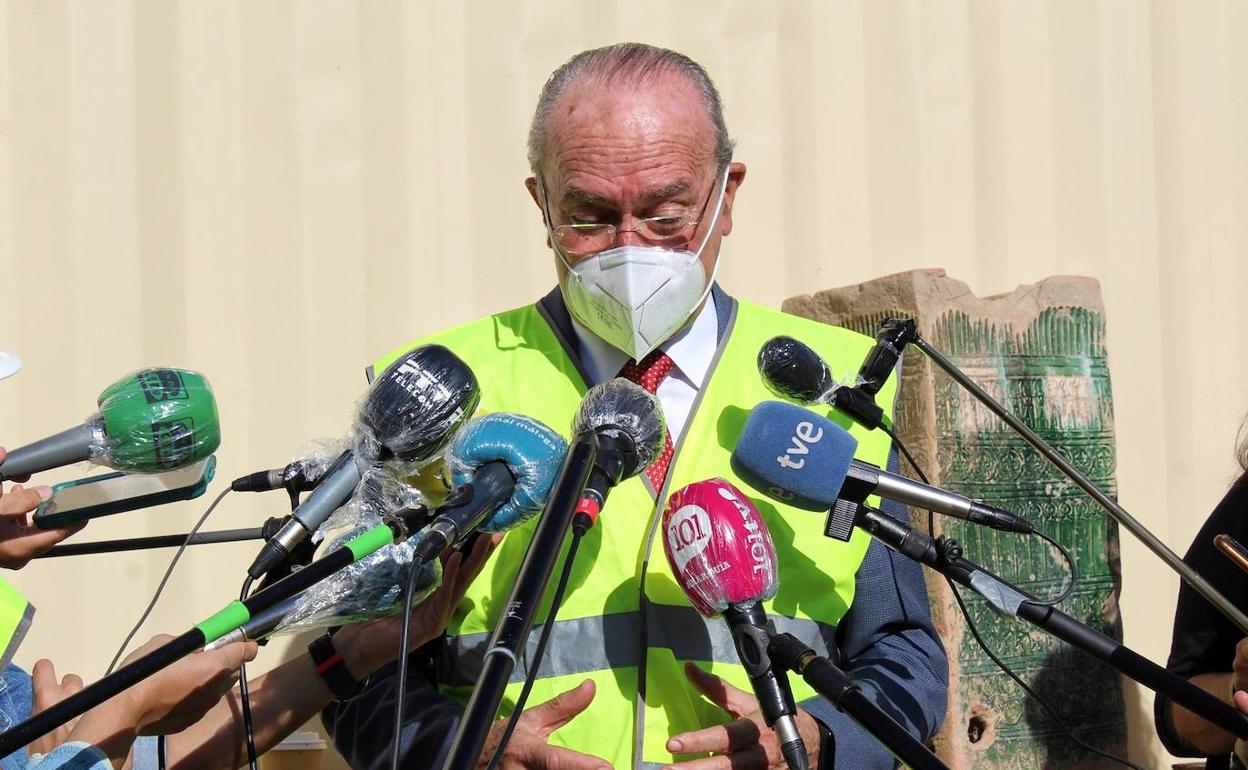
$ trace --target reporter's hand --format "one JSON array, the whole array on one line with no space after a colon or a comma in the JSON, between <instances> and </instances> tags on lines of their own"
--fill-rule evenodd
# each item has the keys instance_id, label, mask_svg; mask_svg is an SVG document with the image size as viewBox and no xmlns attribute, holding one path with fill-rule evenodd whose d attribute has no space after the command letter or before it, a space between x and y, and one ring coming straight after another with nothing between
<instances>
[{"instance_id":1,"label":"reporter's hand","mask_svg":"<svg viewBox=\"0 0 1248 770\"><path fill-rule=\"evenodd\" d=\"M89 743L103 751L115 768L123 768L136 735L175 734L195 723L229 691L237 677L237 672L241 664L254 658L258 649L256 642L249 641L228 645L216 650L191 654L83 714L66 739ZM173 636L156 636L125 659L123 666L170 641Z\"/></svg>"},{"instance_id":2,"label":"reporter's hand","mask_svg":"<svg viewBox=\"0 0 1248 770\"><path fill-rule=\"evenodd\" d=\"M444 560L441 585L423 601L413 607L409 635L410 649L414 649L438 637L445 629L468 587L478 574L501 540L502 534L480 536L466 557L457 551ZM349 671L358 679L362 679L390 661L397 659L402 630L402 614L345 626L334 635L334 643Z\"/></svg>"},{"instance_id":3,"label":"reporter's hand","mask_svg":"<svg viewBox=\"0 0 1248 770\"><path fill-rule=\"evenodd\" d=\"M0 488L0 567L11 569L21 569L33 558L86 526L86 520L58 528L43 529L33 525L28 514L36 509L40 503L51 497L51 488L46 486L26 488L17 483L6 494ZM0 447L0 462L4 461L4 450Z\"/></svg>"},{"instance_id":4,"label":"reporter's hand","mask_svg":"<svg viewBox=\"0 0 1248 770\"><path fill-rule=\"evenodd\" d=\"M1237 689L1233 694L1234 706L1242 713L1248 715L1248 692ZM1234 746L1234 752L1241 764L1248 765L1248 741L1241 739L1237 739ZM1243 647L1243 641L1239 646ZM1238 661L1238 649L1237 651L1237 663Z\"/></svg>"},{"instance_id":5,"label":"reporter's hand","mask_svg":"<svg viewBox=\"0 0 1248 770\"><path fill-rule=\"evenodd\" d=\"M250 639L207 652L197 652L183 658L116 697L128 699L134 725L139 735L173 734L179 732L197 721L231 689L238 678L238 671L242 664L256 658L258 645ZM126 658L123 666L174 639L167 635L158 635Z\"/></svg>"},{"instance_id":6,"label":"reporter's hand","mask_svg":"<svg viewBox=\"0 0 1248 770\"><path fill-rule=\"evenodd\" d=\"M45 658L36 662L32 670L32 685L33 691L32 716L47 709L83 689L83 681L77 674L67 673L59 682L53 663ZM71 732L81 717L76 717L52 731L29 744L27 749L33 754L46 754L59 745L67 741Z\"/></svg>"},{"instance_id":7,"label":"reporter's hand","mask_svg":"<svg viewBox=\"0 0 1248 770\"><path fill-rule=\"evenodd\" d=\"M523 712L517 721L516 727L504 751L500 765L503 770L610 770L610 764L603 758L548 744L549 735L569 722L589 706L595 694L595 686L592 680L586 680L577 687ZM478 767L484 769L495 753L508 719L500 719L493 724L487 738Z\"/></svg>"},{"instance_id":8,"label":"reporter's hand","mask_svg":"<svg viewBox=\"0 0 1248 770\"><path fill-rule=\"evenodd\" d=\"M674 754L712 753L716 756L679 763L673 766L690 770L723 770L749 768L782 770L788 766L781 752L778 736L767 726L756 697L691 663L686 663L685 673L695 687L734 718L734 722L676 735L668 740L667 749ZM798 730L807 749L811 767L818 767L821 739L818 724L810 714L799 708L794 716Z\"/></svg>"}]
</instances>

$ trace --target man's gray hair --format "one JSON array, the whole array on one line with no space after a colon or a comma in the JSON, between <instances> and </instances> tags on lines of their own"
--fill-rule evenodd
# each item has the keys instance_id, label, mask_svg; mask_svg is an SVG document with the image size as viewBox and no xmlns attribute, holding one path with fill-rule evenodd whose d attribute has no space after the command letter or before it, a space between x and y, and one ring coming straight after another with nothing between
<instances>
[{"instance_id":1,"label":"man's gray hair","mask_svg":"<svg viewBox=\"0 0 1248 770\"><path fill-rule=\"evenodd\" d=\"M720 170L731 161L734 143L730 138L724 121L720 96L711 79L702 66L681 53L640 43L621 43L578 53L552 73L541 91L528 137L528 158L532 172L537 176L542 163L548 119L559 99L573 82L582 75L595 78L605 86L621 83L635 84L655 76L671 72L685 75L701 96L716 137L715 160Z\"/></svg>"}]
</instances>

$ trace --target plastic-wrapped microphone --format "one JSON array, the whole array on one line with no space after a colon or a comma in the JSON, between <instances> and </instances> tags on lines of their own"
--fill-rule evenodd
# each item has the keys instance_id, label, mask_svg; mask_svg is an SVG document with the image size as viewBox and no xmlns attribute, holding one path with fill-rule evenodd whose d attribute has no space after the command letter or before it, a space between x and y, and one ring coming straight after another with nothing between
<instances>
[{"instance_id":1,"label":"plastic-wrapped microphone","mask_svg":"<svg viewBox=\"0 0 1248 770\"><path fill-rule=\"evenodd\" d=\"M415 548L415 559L419 564L430 561L473 531L502 532L520 525L536 515L545 504L556 474L567 451L567 442L544 423L522 415L498 411L470 421L457 435L447 455L447 464L455 490L435 512L433 522L423 531Z\"/></svg>"},{"instance_id":2,"label":"plastic-wrapped microphone","mask_svg":"<svg viewBox=\"0 0 1248 770\"><path fill-rule=\"evenodd\" d=\"M887 423L882 409L875 403L874 396L853 385L839 383L833 378L825 361L813 350L797 339L785 336L778 336L767 341L759 350L757 366L765 384L777 395L804 404L824 404L834 407L870 429Z\"/></svg>"},{"instance_id":3,"label":"plastic-wrapped microphone","mask_svg":"<svg viewBox=\"0 0 1248 770\"><path fill-rule=\"evenodd\" d=\"M828 419L805 408L778 401L766 401L754 407L734 447L731 459L733 470L752 487L782 502L811 511L829 511L841 499L860 500L870 494L997 529L1027 534L1036 530L1028 521L1008 511L891 473L852 458L858 443L851 434ZM833 516L825 535L848 541L854 521Z\"/></svg>"},{"instance_id":4,"label":"plastic-wrapped microphone","mask_svg":"<svg viewBox=\"0 0 1248 770\"><path fill-rule=\"evenodd\" d=\"M418 466L436 456L477 407L481 395L477 381L469 366L443 345L427 345L416 348L392 363L370 386L359 405L352 430L352 448L343 452L308 498L293 512L291 521L269 541L248 570L248 574L257 579L284 561L294 547L307 538L351 495L367 467L391 459Z\"/></svg>"},{"instance_id":5,"label":"plastic-wrapped microphone","mask_svg":"<svg viewBox=\"0 0 1248 770\"><path fill-rule=\"evenodd\" d=\"M436 556L465 540L473 531L504 532L521 525L541 510L567 446L563 439L542 423L524 416L496 412L471 420L455 437L445 455L455 489L441 505L426 514L422 531L400 544L387 546L310 589L286 607L256 618L248 633L299 631L388 615L400 610L404 584L413 564L417 570L415 599L419 601L438 583L440 572ZM331 516L320 529L326 536L321 553L386 519L396 511L415 508L425 503L423 495L406 481L402 463L387 462L367 471L351 500Z\"/></svg>"},{"instance_id":6,"label":"plastic-wrapped microphone","mask_svg":"<svg viewBox=\"0 0 1248 770\"><path fill-rule=\"evenodd\" d=\"M99 411L81 425L9 451L0 468L0 482L86 460L129 473L156 473L182 467L212 455L220 444L219 420L214 395L206 377L194 371L171 368L150 368L128 374L105 389L98 398Z\"/></svg>"},{"instance_id":7,"label":"plastic-wrapped microphone","mask_svg":"<svg viewBox=\"0 0 1248 770\"><path fill-rule=\"evenodd\" d=\"M665 421L657 398L635 383L622 378L613 378L590 389L582 401L572 426L574 442L591 441L595 447L595 459L577 505L576 513L587 515L591 527L604 504L610 489L623 480L638 474L658 458L663 450L666 433Z\"/></svg>"},{"instance_id":8,"label":"plastic-wrapped microphone","mask_svg":"<svg viewBox=\"0 0 1248 770\"><path fill-rule=\"evenodd\" d=\"M761 602L774 596L779 585L775 551L766 524L746 495L722 478L693 483L670 495L662 520L664 550L675 578L691 602L706 618L722 614L729 624L741 663L746 669L767 725L777 732L783 754L790 768L807 768L808 754L796 725L796 708L785 671L774 668L767 650L772 634Z\"/></svg>"},{"instance_id":9,"label":"plastic-wrapped microphone","mask_svg":"<svg viewBox=\"0 0 1248 770\"><path fill-rule=\"evenodd\" d=\"M476 683L444 763L445 770L465 770L476 767L505 690L526 641L569 529L574 533L564 560L563 574L549 605L543 636L552 628L581 537L592 527L612 487L645 468L661 453L666 431L658 399L634 383L618 378L597 385L584 396L573 423L573 438L532 535L505 605L506 609L491 636ZM531 685L526 685L513 708L513 720L496 746L501 753ZM525 661L530 682L540 667L544 642L539 641L537 659Z\"/></svg>"}]
</instances>

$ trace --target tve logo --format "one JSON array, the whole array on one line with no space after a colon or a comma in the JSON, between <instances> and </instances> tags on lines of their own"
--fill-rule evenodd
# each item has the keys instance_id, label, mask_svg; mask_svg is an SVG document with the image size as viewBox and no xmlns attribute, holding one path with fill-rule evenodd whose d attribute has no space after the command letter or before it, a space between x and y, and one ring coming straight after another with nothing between
<instances>
[{"instance_id":1,"label":"tve logo","mask_svg":"<svg viewBox=\"0 0 1248 770\"><path fill-rule=\"evenodd\" d=\"M786 449L784 454L777 457L777 462L781 467L797 470L803 468L805 463L805 455L809 454L811 445L818 443L823 437L823 429L806 420L797 424L795 434L791 439L792 445Z\"/></svg>"}]
</instances>

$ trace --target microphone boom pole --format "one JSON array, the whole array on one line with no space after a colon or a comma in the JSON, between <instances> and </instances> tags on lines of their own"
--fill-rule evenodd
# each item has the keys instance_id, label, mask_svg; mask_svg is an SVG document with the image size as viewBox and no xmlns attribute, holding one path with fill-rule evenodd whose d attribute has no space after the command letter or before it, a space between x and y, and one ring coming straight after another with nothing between
<instances>
[{"instance_id":1,"label":"microphone boom pole","mask_svg":"<svg viewBox=\"0 0 1248 770\"><path fill-rule=\"evenodd\" d=\"M855 507L857 519L854 523L891 549L923 564L982 595L997 612L1024 620L1094 657L1128 677L1241 739L1248 739L1248 718L1220 699L1052 606L1040 603L978 565L962 557L961 547L953 540L944 536L934 539L887 515L861 504L852 504L835 508L832 515L843 515Z\"/></svg>"},{"instance_id":2,"label":"microphone boom pole","mask_svg":"<svg viewBox=\"0 0 1248 770\"><path fill-rule=\"evenodd\" d=\"M243 600L236 600L169 642L0 734L0 756L6 756L177 661L243 625L255 614L274 605L385 546L403 540L409 530L403 515L399 516L364 532L310 565ZM408 514L423 516L425 511L419 509Z\"/></svg>"},{"instance_id":3,"label":"microphone boom pole","mask_svg":"<svg viewBox=\"0 0 1248 770\"><path fill-rule=\"evenodd\" d=\"M578 504L596 458L596 447L593 434L578 435L571 443L559 476L554 484L552 494L540 517L506 603L506 612L499 620L484 656L481 672L460 722L443 770L469 770L476 767L518 657L522 653L563 542L578 510Z\"/></svg>"},{"instance_id":4,"label":"microphone boom pole","mask_svg":"<svg viewBox=\"0 0 1248 770\"><path fill-rule=\"evenodd\" d=\"M1242 631L1248 634L1248 616L1219 592L1205 579L1188 565L1163 542L1031 429L980 387L941 352L916 333L910 341L957 383L1000 418L1048 461L1076 484L1118 522Z\"/></svg>"},{"instance_id":5,"label":"microphone boom pole","mask_svg":"<svg viewBox=\"0 0 1248 770\"><path fill-rule=\"evenodd\" d=\"M912 770L949 770L948 766L922 743L868 697L861 690L846 673L826 658L819 656L790 633L772 634L769 650L770 657L777 665L797 673L821 695L861 726L906 767Z\"/></svg>"}]
</instances>

